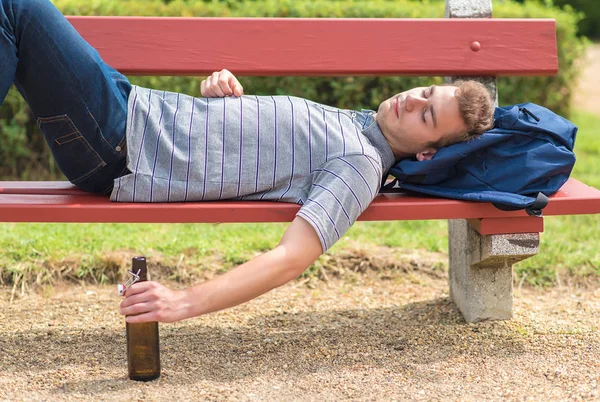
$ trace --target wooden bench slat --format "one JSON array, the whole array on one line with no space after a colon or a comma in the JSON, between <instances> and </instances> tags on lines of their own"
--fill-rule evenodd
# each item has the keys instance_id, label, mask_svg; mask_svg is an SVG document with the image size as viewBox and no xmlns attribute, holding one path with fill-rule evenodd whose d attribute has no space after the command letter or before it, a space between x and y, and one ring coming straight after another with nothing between
<instances>
[{"instance_id":1,"label":"wooden bench slat","mask_svg":"<svg viewBox=\"0 0 600 402\"><path fill-rule=\"evenodd\" d=\"M134 222L147 223L204 222L208 223L225 222L288 222L293 219L300 206L292 203L260 202L256 201L248 202L229 201L195 203L191 202L162 204L158 203L112 203L105 197L89 195L62 195L0 194L0 221L11 222ZM475 218L486 216L513 216L523 215L518 212L503 213L489 204L473 204L457 201L422 197L414 197L401 194L381 194L358 219L363 220L401 220L418 219Z\"/></svg>"},{"instance_id":2,"label":"wooden bench slat","mask_svg":"<svg viewBox=\"0 0 600 402\"><path fill-rule=\"evenodd\" d=\"M473 228L483 235L506 233L540 233L544 231L544 220L537 217L530 216L528 217L520 217L516 218L512 217L494 218L472 219L468 220Z\"/></svg>"},{"instance_id":3,"label":"wooden bench slat","mask_svg":"<svg viewBox=\"0 0 600 402\"><path fill-rule=\"evenodd\" d=\"M248 75L464 75L551 75L557 72L558 66L554 19L344 19L248 18L91 17L70 16L69 20L84 38L97 49L108 64L127 74L154 75L203 75L226 67L239 76ZM470 46L476 40L482 45L479 51L473 51Z\"/></svg>"},{"instance_id":4,"label":"wooden bench slat","mask_svg":"<svg viewBox=\"0 0 600 402\"><path fill-rule=\"evenodd\" d=\"M0 222L126 222L151 223L204 222L208 223L225 222L290 222L300 207L296 204L272 202L245 202L231 201L163 204L155 203L111 203L107 197L85 193L64 182L0 182ZM478 203L409 195L402 193L385 193L379 195L358 220L364 221L397 220L511 218L504 222L493 220L483 223L482 227L486 234L499 233L519 233L528 228L544 228L534 222L523 211L503 212L488 203ZM544 216L571 214L600 214L600 191L571 178L553 198L544 212Z\"/></svg>"},{"instance_id":5,"label":"wooden bench slat","mask_svg":"<svg viewBox=\"0 0 600 402\"><path fill-rule=\"evenodd\" d=\"M0 194L35 194L58 195L80 195L87 194L79 189L68 181L0 181Z\"/></svg>"}]
</instances>

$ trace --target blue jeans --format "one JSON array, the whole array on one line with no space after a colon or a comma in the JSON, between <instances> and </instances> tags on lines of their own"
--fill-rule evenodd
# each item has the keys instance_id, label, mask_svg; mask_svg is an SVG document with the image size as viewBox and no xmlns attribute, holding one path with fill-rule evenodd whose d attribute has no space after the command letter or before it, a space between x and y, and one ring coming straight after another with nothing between
<instances>
[{"instance_id":1,"label":"blue jeans","mask_svg":"<svg viewBox=\"0 0 600 402\"><path fill-rule=\"evenodd\" d=\"M114 179L126 172L126 151L125 132L127 116L127 101L131 86L127 78L103 62L96 50L83 39L49 0L0 0L0 101L4 100L12 82L30 107L60 169L72 183L84 190L99 193L108 193L112 188Z\"/></svg>"}]
</instances>

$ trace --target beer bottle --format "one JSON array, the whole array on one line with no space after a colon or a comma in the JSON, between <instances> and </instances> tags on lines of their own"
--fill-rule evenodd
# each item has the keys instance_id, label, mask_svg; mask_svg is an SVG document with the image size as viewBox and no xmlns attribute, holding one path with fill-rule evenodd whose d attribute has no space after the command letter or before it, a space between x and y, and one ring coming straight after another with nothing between
<instances>
[{"instance_id":1,"label":"beer bottle","mask_svg":"<svg viewBox=\"0 0 600 402\"><path fill-rule=\"evenodd\" d=\"M159 330L158 332L158 322L148 322L144 323L126 323L127 354L128 364L128 372L130 380L143 381L149 381L158 378L160 374ZM147 281L147 267L145 257L134 257L132 260L132 272L140 276L138 282Z\"/></svg>"}]
</instances>

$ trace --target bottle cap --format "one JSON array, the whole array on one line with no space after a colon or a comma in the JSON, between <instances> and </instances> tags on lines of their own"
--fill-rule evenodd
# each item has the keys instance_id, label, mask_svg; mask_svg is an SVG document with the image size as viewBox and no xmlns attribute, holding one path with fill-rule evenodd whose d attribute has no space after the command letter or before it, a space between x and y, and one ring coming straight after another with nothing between
<instances>
[{"instance_id":1,"label":"bottle cap","mask_svg":"<svg viewBox=\"0 0 600 402\"><path fill-rule=\"evenodd\" d=\"M118 284L117 287L117 291L119 296L123 296L128 288L132 286L132 285L140 280L140 269L138 269L137 272L129 271L128 272L129 277L127 281L123 284Z\"/></svg>"}]
</instances>

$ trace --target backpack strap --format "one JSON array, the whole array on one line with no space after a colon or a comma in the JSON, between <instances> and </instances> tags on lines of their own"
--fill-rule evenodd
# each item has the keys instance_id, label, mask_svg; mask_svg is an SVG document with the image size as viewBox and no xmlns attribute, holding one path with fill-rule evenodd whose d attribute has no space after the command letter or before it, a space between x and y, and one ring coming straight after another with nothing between
<instances>
[{"instance_id":1,"label":"backpack strap","mask_svg":"<svg viewBox=\"0 0 600 402\"><path fill-rule=\"evenodd\" d=\"M539 192L533 205L525 209L528 214L528 215L533 216L541 217L542 215L542 209L548 205L549 199L546 195L541 192Z\"/></svg>"},{"instance_id":2,"label":"backpack strap","mask_svg":"<svg viewBox=\"0 0 600 402\"><path fill-rule=\"evenodd\" d=\"M531 206L524 208L528 215L533 216L542 217L542 209L548 205L549 199L546 195L539 191L534 202ZM499 203L493 203L494 206L499 209L505 211L512 211L521 209L521 208Z\"/></svg>"},{"instance_id":3,"label":"backpack strap","mask_svg":"<svg viewBox=\"0 0 600 402\"><path fill-rule=\"evenodd\" d=\"M539 118L526 108L524 107L520 107L519 110L523 112L533 118L536 122L540 122L540 118Z\"/></svg>"}]
</instances>

